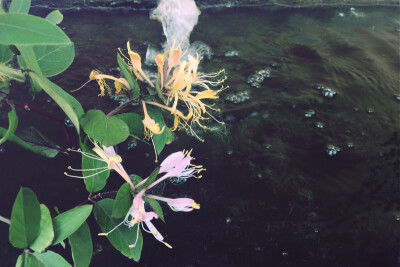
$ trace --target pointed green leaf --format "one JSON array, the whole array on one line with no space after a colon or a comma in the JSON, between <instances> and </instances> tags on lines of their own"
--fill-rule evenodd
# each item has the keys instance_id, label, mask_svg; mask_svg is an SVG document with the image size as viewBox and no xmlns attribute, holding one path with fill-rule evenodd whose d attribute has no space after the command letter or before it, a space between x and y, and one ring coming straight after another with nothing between
<instances>
[{"instance_id":1,"label":"pointed green leaf","mask_svg":"<svg viewBox=\"0 0 400 267\"><path fill-rule=\"evenodd\" d=\"M80 124L79 126L79 120L84 113L83 109L80 103L73 97L67 93L57 85L53 83L48 79L33 72L30 72L29 75L45 92L56 102L69 118L74 125L79 135Z\"/></svg>"},{"instance_id":2,"label":"pointed green leaf","mask_svg":"<svg viewBox=\"0 0 400 267\"><path fill-rule=\"evenodd\" d=\"M149 115L155 122L159 124L160 129L161 129L165 126L164 130L161 134L157 135L153 135L153 139L154 145L158 154L160 154L164 148L166 143L168 139L168 131L170 131L168 127L167 128L163 117L160 111L156 110L158 109L148 107L147 110Z\"/></svg>"},{"instance_id":3,"label":"pointed green leaf","mask_svg":"<svg viewBox=\"0 0 400 267\"><path fill-rule=\"evenodd\" d=\"M115 199L112 213L112 217L115 218L121 218L125 217L132 205L132 197L131 193L132 191L130 186L128 183L124 183L119 189Z\"/></svg>"},{"instance_id":4,"label":"pointed green leaf","mask_svg":"<svg viewBox=\"0 0 400 267\"><path fill-rule=\"evenodd\" d=\"M134 98L138 98L140 94L140 88L136 80L131 71L123 59L120 55L121 54L117 54L117 58L118 64L125 78L128 82L132 92Z\"/></svg>"},{"instance_id":5,"label":"pointed green leaf","mask_svg":"<svg viewBox=\"0 0 400 267\"><path fill-rule=\"evenodd\" d=\"M40 68L43 76L47 77L51 77L56 75L62 72L68 68L72 64L75 54L74 45L75 44L71 43L66 45L46 46L34 46L33 48Z\"/></svg>"},{"instance_id":6,"label":"pointed green leaf","mask_svg":"<svg viewBox=\"0 0 400 267\"><path fill-rule=\"evenodd\" d=\"M12 210L10 227L9 230L9 239L11 243L14 247L22 249L26 248L33 243L37 236L39 231L40 223L40 216L41 212L39 203L37 198L33 191L28 188L21 187L13 206Z\"/></svg>"},{"instance_id":7,"label":"pointed green leaf","mask_svg":"<svg viewBox=\"0 0 400 267\"><path fill-rule=\"evenodd\" d=\"M128 138L129 134L129 129L127 125L121 120L113 116L106 116L102 111L98 110L90 110L81 118L80 122L85 133L90 137L96 141L107 147L115 145L120 143L124 141Z\"/></svg>"},{"instance_id":8,"label":"pointed green leaf","mask_svg":"<svg viewBox=\"0 0 400 267\"><path fill-rule=\"evenodd\" d=\"M0 14L0 44L7 45L29 45L27 46L36 45L67 45L71 43L70 39L67 36L58 26L47 20L36 16L24 14Z\"/></svg>"},{"instance_id":9,"label":"pointed green leaf","mask_svg":"<svg viewBox=\"0 0 400 267\"><path fill-rule=\"evenodd\" d=\"M164 223L165 223L163 212L161 207L157 200L145 197L145 201L151 206L153 210Z\"/></svg>"},{"instance_id":10,"label":"pointed green leaf","mask_svg":"<svg viewBox=\"0 0 400 267\"><path fill-rule=\"evenodd\" d=\"M53 241L53 245L58 244L75 232L86 220L90 214L92 210L92 205L83 205L67 211L59 215L53 219L54 234L55 236Z\"/></svg>"},{"instance_id":11,"label":"pointed green leaf","mask_svg":"<svg viewBox=\"0 0 400 267\"><path fill-rule=\"evenodd\" d=\"M139 261L142 249L143 243L142 235L140 229L139 230L138 240L137 238L138 224L136 224L130 228L126 225L122 224L113 231L107 237L112 245L125 256L136 261ZM111 216L114 203L114 200L110 199L104 199L96 203L94 210L94 215L98 224L103 232L105 233L116 227L117 225L121 223L121 220L113 219ZM129 245L135 244L136 241L136 246L133 248L129 248Z\"/></svg>"},{"instance_id":12,"label":"pointed green leaf","mask_svg":"<svg viewBox=\"0 0 400 267\"><path fill-rule=\"evenodd\" d=\"M4 143L10 136L12 136L17 128L18 124L18 117L14 108L8 113L9 125L9 127L6 133L0 140L0 145Z\"/></svg>"},{"instance_id":13,"label":"pointed green leaf","mask_svg":"<svg viewBox=\"0 0 400 267\"><path fill-rule=\"evenodd\" d=\"M108 178L110 174L110 170L107 169L106 171L100 173L101 170L90 170L82 172L84 177L85 177L84 181L86 188L89 193L93 193L97 192L101 190L105 187ZM107 168L107 162L101 161L82 155L82 169L88 169ZM83 152L88 153L96 157L98 157L87 144L85 141L81 148Z\"/></svg>"},{"instance_id":14,"label":"pointed green leaf","mask_svg":"<svg viewBox=\"0 0 400 267\"><path fill-rule=\"evenodd\" d=\"M35 252L30 256L34 258L42 265L26 265L29 266L34 266L53 267L72 267L63 257L56 253L52 251L48 251L44 253L39 253Z\"/></svg>"},{"instance_id":15,"label":"pointed green leaf","mask_svg":"<svg viewBox=\"0 0 400 267\"><path fill-rule=\"evenodd\" d=\"M37 130L33 127L29 127L28 129L24 130L18 130L12 135L7 140L13 142L30 151L43 156L51 158L56 156L59 153L60 147L43 135ZM0 137L5 135L8 131L0 126Z\"/></svg>"},{"instance_id":16,"label":"pointed green leaf","mask_svg":"<svg viewBox=\"0 0 400 267\"><path fill-rule=\"evenodd\" d=\"M85 221L80 228L69 237L69 242L71 246L72 254L73 259L75 267L88 267L90 263L92 257L93 251L93 245L90 230L88 225Z\"/></svg>"},{"instance_id":17,"label":"pointed green leaf","mask_svg":"<svg viewBox=\"0 0 400 267\"><path fill-rule=\"evenodd\" d=\"M0 45L0 63L7 63L12 59L13 55L13 54L9 47L5 45Z\"/></svg>"},{"instance_id":18,"label":"pointed green leaf","mask_svg":"<svg viewBox=\"0 0 400 267\"><path fill-rule=\"evenodd\" d=\"M27 14L29 11L31 4L31 0L12 0L9 7L9 13L20 13Z\"/></svg>"},{"instance_id":19,"label":"pointed green leaf","mask_svg":"<svg viewBox=\"0 0 400 267\"><path fill-rule=\"evenodd\" d=\"M25 250L18 258L17 260L16 267L45 267L39 260L27 251Z\"/></svg>"},{"instance_id":20,"label":"pointed green leaf","mask_svg":"<svg viewBox=\"0 0 400 267\"><path fill-rule=\"evenodd\" d=\"M62 22L63 18L63 17L62 13L58 10L55 10L51 12L46 16L46 20L48 20L53 23L56 24L60 24Z\"/></svg>"},{"instance_id":21,"label":"pointed green leaf","mask_svg":"<svg viewBox=\"0 0 400 267\"><path fill-rule=\"evenodd\" d=\"M121 113L123 114L118 114L113 117L115 117L125 122L129 128L129 133L137 138L142 139L144 136L144 130L143 121L142 123L143 118L141 115L134 113Z\"/></svg>"},{"instance_id":22,"label":"pointed green leaf","mask_svg":"<svg viewBox=\"0 0 400 267\"><path fill-rule=\"evenodd\" d=\"M54 237L52 218L49 210L44 204L40 204L41 214L40 226L38 235L34 242L30 245L30 247L33 251L41 253L42 252L49 246L51 245Z\"/></svg>"},{"instance_id":23,"label":"pointed green leaf","mask_svg":"<svg viewBox=\"0 0 400 267\"><path fill-rule=\"evenodd\" d=\"M139 192L142 189L146 188L155 181L156 178L159 172L160 168L157 167L150 175L146 181L141 187L140 185Z\"/></svg>"}]
</instances>

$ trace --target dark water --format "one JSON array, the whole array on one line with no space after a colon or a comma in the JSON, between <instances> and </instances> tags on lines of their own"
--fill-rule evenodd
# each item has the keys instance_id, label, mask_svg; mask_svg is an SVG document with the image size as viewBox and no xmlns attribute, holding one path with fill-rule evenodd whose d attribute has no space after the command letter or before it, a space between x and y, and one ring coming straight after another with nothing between
<instances>
[{"instance_id":1,"label":"dark water","mask_svg":"<svg viewBox=\"0 0 400 267\"><path fill-rule=\"evenodd\" d=\"M399 101L394 97L399 95L399 76L400 70L399 41L400 27L399 8L358 8L355 14L345 7L336 9L282 9L278 10L244 9L208 10L203 12L191 37L191 41L201 41L210 46L215 54L212 59L203 63L203 70L226 69L230 89L222 94L220 103L223 110L221 118L227 121L227 128L206 134L204 144L179 132L177 140L164 151L160 158L180 149L193 147L197 163L205 165L207 169L201 180L193 180L179 186L166 184L164 191L165 196L191 196L201 204L201 210L189 213L177 213L164 209L167 223L157 222L157 226L174 249L169 250L149 235L145 235L141 266L397 266L399 262ZM70 69L53 80L66 89L73 89L85 82L92 68L108 72L116 66L116 52L128 39L138 52L144 56L148 42L158 45L164 41L161 25L148 19L148 12L90 12L66 13L62 26L76 45L76 58ZM8 216L20 185L32 187L41 202L64 211L86 199L84 183L62 176L67 165L79 165L79 157L62 155L54 159L42 159L11 144L5 144L1 167L3 181L1 215ZM133 263L114 250L106 239L94 236L99 230L94 221L90 221L96 252L91 266L129 266ZM125 145L119 146L128 172L146 176L154 166L152 156L144 157L143 153L152 153L151 147L140 144L129 152ZM118 104L106 98L97 98L98 88L93 84L74 95L88 108L112 109ZM7 266L13 265L19 252L6 242L7 227L2 225L2 262ZM261 69L271 68L271 75L256 88L247 83L248 77ZM24 125L41 124L43 118L18 110ZM314 89L315 84L322 84L338 92L333 99L325 98L319 90ZM236 104L229 101L230 97L246 90L251 99ZM108 190L117 190L121 182L114 174L109 181ZM330 143L342 149L336 156L329 156L326 149ZM44 130L52 137L61 133L57 127L48 127ZM34 105L45 105L47 96L39 96ZM63 114L57 109L48 109L56 116L63 120ZM225 52L238 51L237 57L226 57ZM304 113L314 109L315 115L308 119ZM323 123L323 128L316 127L317 122ZM16 97L28 101L26 95Z\"/></svg>"}]
</instances>

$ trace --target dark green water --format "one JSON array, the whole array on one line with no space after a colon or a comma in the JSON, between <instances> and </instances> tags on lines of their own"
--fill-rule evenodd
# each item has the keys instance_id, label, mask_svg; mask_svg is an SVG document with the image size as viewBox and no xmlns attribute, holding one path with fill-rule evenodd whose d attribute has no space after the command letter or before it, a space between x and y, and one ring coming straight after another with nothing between
<instances>
[{"instance_id":1,"label":"dark green water","mask_svg":"<svg viewBox=\"0 0 400 267\"><path fill-rule=\"evenodd\" d=\"M205 134L205 144L178 132L178 139L164 151L160 158L180 149L193 147L197 163L205 165L207 169L201 180L190 181L180 186L166 185L163 193L168 196L191 196L201 204L201 210L183 214L165 210L167 223L157 222L157 226L174 249L170 250L157 242L149 235L145 235L141 266L397 266L399 262L399 102L394 97L399 94L400 53L399 8L357 8L358 17L345 7L336 9L232 9L203 11L191 36L191 41L202 41L212 48L215 56L202 64L204 70L226 69L230 89L222 94L220 104L223 111L221 118L227 120L227 130ZM161 25L148 19L148 12L66 12L62 26L76 45L76 58L70 69L53 80L66 89L75 89L85 82L92 68L106 72L116 66L116 51L129 40L138 52L144 56L148 43L159 44L164 41ZM86 199L83 183L63 176L67 165L79 165L79 157L62 155L54 159L44 159L6 143L1 166L3 181L1 215L9 217L12 203L21 185L33 188L41 202L66 210ZM106 239L94 236L100 229L91 221L95 247L98 252L93 259L92 266L129 266L133 263L122 256L111 247ZM155 166L151 157L143 157L143 153L152 153L151 147L140 144L129 152L122 144L120 151L128 172L146 175ZM112 109L118 104L106 98L97 98L98 88L93 84L74 94L88 108ZM264 80L259 88L252 87L246 81L255 71L270 67L272 76ZM3 241L1 259L9 267L16 261L18 251ZM327 99L313 87L317 84L322 84L338 92L334 99ZM230 95L246 90L250 100L235 104L225 99ZM18 110L27 125L41 122L41 117ZM329 156L326 149L330 143L342 149L336 156ZM107 190L117 190L121 181L112 175ZM46 103L46 96L40 96L33 104L54 106ZM50 136L60 134L58 127L45 128ZM225 53L234 50L240 55L226 58ZM0 230L6 241L7 227L2 224ZM48 109L61 119L64 115L56 109ZM316 114L306 119L305 112L312 109ZM316 128L316 122L323 122L324 128Z\"/></svg>"}]
</instances>

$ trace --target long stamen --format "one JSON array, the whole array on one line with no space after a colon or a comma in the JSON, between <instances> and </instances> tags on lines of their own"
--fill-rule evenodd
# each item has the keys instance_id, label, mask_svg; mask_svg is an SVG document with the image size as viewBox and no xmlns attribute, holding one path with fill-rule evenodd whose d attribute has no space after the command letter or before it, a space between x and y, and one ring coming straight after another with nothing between
<instances>
[{"instance_id":1,"label":"long stamen","mask_svg":"<svg viewBox=\"0 0 400 267\"><path fill-rule=\"evenodd\" d=\"M98 236L107 236L116 229L120 226L126 221L124 220L108 232L106 233L99 233Z\"/></svg>"},{"instance_id":2,"label":"long stamen","mask_svg":"<svg viewBox=\"0 0 400 267\"><path fill-rule=\"evenodd\" d=\"M71 175L65 172L64 171L64 175L65 175L72 178L79 178L84 179L89 178L104 172L108 170L108 168L107 168L103 170L93 174L86 176L79 176Z\"/></svg>"},{"instance_id":3,"label":"long stamen","mask_svg":"<svg viewBox=\"0 0 400 267\"><path fill-rule=\"evenodd\" d=\"M76 89L72 90L70 90L71 94L73 92L75 92L81 89L90 82L93 80L88 80L88 81L83 84L83 85Z\"/></svg>"},{"instance_id":4,"label":"long stamen","mask_svg":"<svg viewBox=\"0 0 400 267\"><path fill-rule=\"evenodd\" d=\"M153 146L155 154L156 160L155 158L155 163L157 163L158 162L157 153L154 142L152 137L153 135L151 132L150 136Z\"/></svg>"},{"instance_id":5,"label":"long stamen","mask_svg":"<svg viewBox=\"0 0 400 267\"><path fill-rule=\"evenodd\" d=\"M140 226L138 223L137 227L137 231L136 240L134 244L130 245L129 244L129 248L134 248L136 245L138 241L139 231Z\"/></svg>"},{"instance_id":6,"label":"long stamen","mask_svg":"<svg viewBox=\"0 0 400 267\"><path fill-rule=\"evenodd\" d=\"M92 169L75 169L70 166L68 166L68 169L74 171L90 171L99 170L108 169L108 167L90 168Z\"/></svg>"}]
</instances>

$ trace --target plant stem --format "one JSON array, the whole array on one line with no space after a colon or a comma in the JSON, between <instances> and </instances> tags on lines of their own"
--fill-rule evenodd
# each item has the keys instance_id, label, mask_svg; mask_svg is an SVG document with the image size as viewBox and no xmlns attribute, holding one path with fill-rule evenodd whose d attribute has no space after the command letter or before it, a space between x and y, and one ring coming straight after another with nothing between
<instances>
[{"instance_id":1,"label":"plant stem","mask_svg":"<svg viewBox=\"0 0 400 267\"><path fill-rule=\"evenodd\" d=\"M10 101L15 105L19 106L23 108L27 111L31 111L30 110L37 112L37 113L42 115L51 120L61 127L65 135L65 136L68 148L69 147L71 146L71 142L70 137L67 130L65 125L62 121L48 113L27 103L23 103L18 101L12 100Z\"/></svg>"},{"instance_id":2,"label":"plant stem","mask_svg":"<svg viewBox=\"0 0 400 267\"><path fill-rule=\"evenodd\" d=\"M0 221L5 223L10 224L10 219L8 219L0 215Z\"/></svg>"},{"instance_id":3,"label":"plant stem","mask_svg":"<svg viewBox=\"0 0 400 267\"><path fill-rule=\"evenodd\" d=\"M111 116L114 115L120 111L124 108L132 103L137 102L138 102L138 99L132 99L128 101L111 111L107 114L107 116Z\"/></svg>"}]
</instances>

